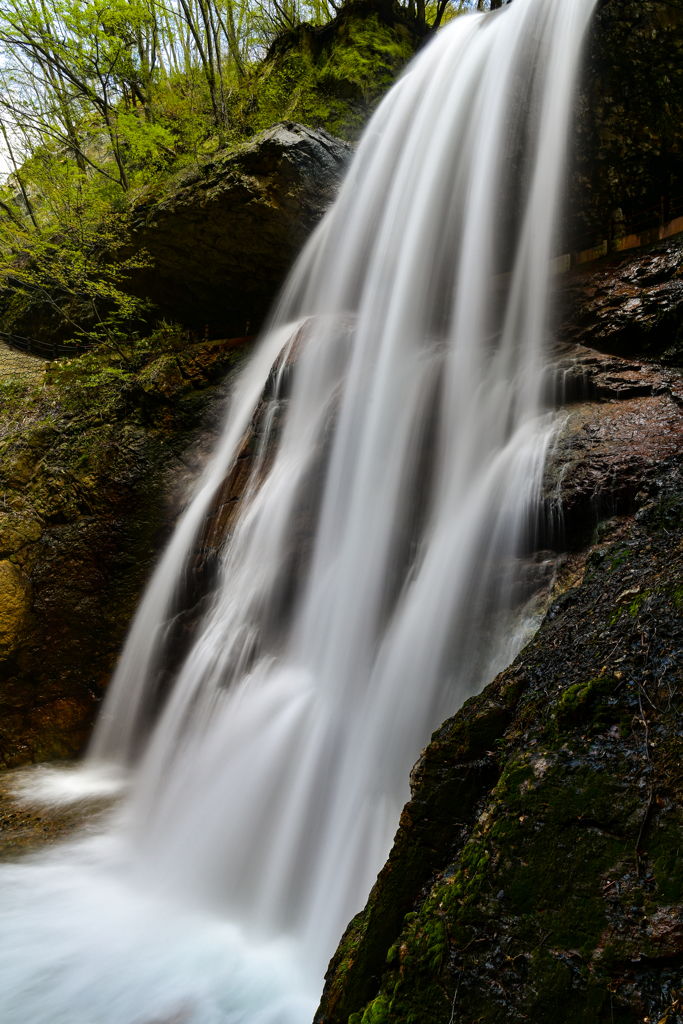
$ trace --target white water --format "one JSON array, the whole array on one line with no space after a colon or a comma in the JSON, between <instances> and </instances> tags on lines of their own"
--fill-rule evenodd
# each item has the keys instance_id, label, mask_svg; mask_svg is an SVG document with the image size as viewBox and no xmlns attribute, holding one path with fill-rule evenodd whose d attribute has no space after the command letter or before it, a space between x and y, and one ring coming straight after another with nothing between
<instances>
[{"instance_id":1,"label":"white water","mask_svg":"<svg viewBox=\"0 0 683 1024\"><path fill-rule=\"evenodd\" d=\"M513 656L518 643L509 634L517 566L529 530L553 420L541 405L549 269L561 192L574 80L593 0L516 0L494 15L461 17L440 32L385 99L366 131L340 196L297 262L268 331L233 397L223 439L142 601L94 739L89 772L106 763L132 769L132 789L104 834L0 871L0 1020L12 1024L149 1024L153 1022L303 1024L312 1017L326 964L350 916L359 910L389 850L412 765L432 730ZM198 534L237 451L276 356L300 326L293 371L281 370L260 424L286 417L275 460L260 488L255 487L220 558L218 586L169 692L160 691L170 625Z\"/></svg>"}]
</instances>

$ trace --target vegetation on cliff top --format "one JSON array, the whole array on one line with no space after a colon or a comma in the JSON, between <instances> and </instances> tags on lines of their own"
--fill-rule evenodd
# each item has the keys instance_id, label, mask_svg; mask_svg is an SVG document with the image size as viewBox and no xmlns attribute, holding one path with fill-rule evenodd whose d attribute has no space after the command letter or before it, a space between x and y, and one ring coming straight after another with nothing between
<instances>
[{"instance_id":1,"label":"vegetation on cliff top","mask_svg":"<svg viewBox=\"0 0 683 1024\"><path fill-rule=\"evenodd\" d=\"M337 8L333 0L197 0L165 5L153 0L51 0L9 0L0 13L0 147L8 173L0 192L0 316L4 330L16 330L28 305L44 303L50 330L62 337L85 336L114 343L150 313L145 301L126 292L126 275L145 261L144 252L137 255L134 269L113 257L125 239L128 212L139 191L167 180L184 167L210 162L218 151L242 141L278 120L292 119L354 139L381 95L391 84L431 27L468 8L473 0L419 0L402 6L395 0L353 0Z\"/></svg>"}]
</instances>

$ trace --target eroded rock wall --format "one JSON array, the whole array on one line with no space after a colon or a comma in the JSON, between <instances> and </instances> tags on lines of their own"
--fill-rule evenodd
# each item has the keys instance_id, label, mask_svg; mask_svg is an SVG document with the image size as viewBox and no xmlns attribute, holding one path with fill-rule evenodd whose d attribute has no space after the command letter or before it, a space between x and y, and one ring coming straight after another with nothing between
<instances>
[{"instance_id":1,"label":"eroded rock wall","mask_svg":"<svg viewBox=\"0 0 683 1024\"><path fill-rule=\"evenodd\" d=\"M30 762L75 756L84 746L144 584L220 428L231 376L245 352L245 346L217 343L148 357L125 369L93 356L70 364L56 364L36 382L11 381L2 388L0 443L0 764L10 767Z\"/></svg>"}]
</instances>

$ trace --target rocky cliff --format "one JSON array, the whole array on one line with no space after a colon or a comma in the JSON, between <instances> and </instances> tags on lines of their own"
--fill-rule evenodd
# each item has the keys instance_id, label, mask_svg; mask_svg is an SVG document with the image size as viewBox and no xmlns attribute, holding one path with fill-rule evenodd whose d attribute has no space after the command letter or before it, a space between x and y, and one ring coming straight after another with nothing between
<instances>
[{"instance_id":1,"label":"rocky cliff","mask_svg":"<svg viewBox=\"0 0 683 1024\"><path fill-rule=\"evenodd\" d=\"M13 766L34 761L73 757L83 748L141 590L183 504L185 491L201 468L220 426L223 403L234 372L248 347L248 342L202 344L177 350L162 337L156 349L131 353L127 364L104 354L55 364L29 379L10 377L0 387L0 765Z\"/></svg>"},{"instance_id":2,"label":"rocky cliff","mask_svg":"<svg viewBox=\"0 0 683 1024\"><path fill-rule=\"evenodd\" d=\"M628 218L648 227L683 211L683 5L675 0L599 0L587 45L584 70L580 82L574 139L575 161L571 174L570 209L565 238L577 242L576 248L585 248L608 237L611 218L618 217L611 230L628 230Z\"/></svg>"},{"instance_id":3,"label":"rocky cliff","mask_svg":"<svg viewBox=\"0 0 683 1024\"><path fill-rule=\"evenodd\" d=\"M676 285L683 250L680 241L623 261L613 261L573 275L564 283L563 332L615 351L626 344L629 360L573 344L558 351L557 371L567 416L548 469L547 505L562 514L548 517L545 541L563 544L567 552L558 558L546 550L535 559L555 564L551 599L540 630L509 669L436 731L412 772L412 799L405 806L393 848L364 909L351 922L330 965L316 1022L520 1022L675 1021L683 1005L683 882L679 852L683 810L683 628L683 376L678 369L633 357L653 340L644 308L651 290L668 286L672 318L657 337L655 351L673 352L681 302Z\"/></svg>"},{"instance_id":4,"label":"rocky cliff","mask_svg":"<svg viewBox=\"0 0 683 1024\"><path fill-rule=\"evenodd\" d=\"M567 412L546 480L547 522L529 576L552 580L543 627L513 665L436 732L412 773L412 799L404 809L394 848L364 908L350 924L329 969L318 1021L346 1022L603 1021L676 1021L683 1001L683 884L679 853L683 801L681 696L683 569L683 375L683 244L674 239L645 252L616 256L572 273L561 284L557 363L548 392ZM0 762L8 766L74 755L82 748L151 563L178 515L181 491L198 469L216 427L212 415L245 348L219 343L137 353L130 363L99 357L51 367L36 384L11 380L0 388L0 586ZM131 249L147 247L156 264L134 284L167 315L194 325L262 317L298 248L330 202L349 158L349 146L323 132L287 122L138 198L131 223ZM616 205L629 211L677 194L680 120L680 8L675 4L618 5L601 3L588 49L577 128L578 160L574 176L574 228L601 234ZM220 493L199 549L198 572L210 576L211 536L229 531L260 425L258 409L236 467ZM173 641L182 645L192 627L192 604Z\"/></svg>"}]
</instances>

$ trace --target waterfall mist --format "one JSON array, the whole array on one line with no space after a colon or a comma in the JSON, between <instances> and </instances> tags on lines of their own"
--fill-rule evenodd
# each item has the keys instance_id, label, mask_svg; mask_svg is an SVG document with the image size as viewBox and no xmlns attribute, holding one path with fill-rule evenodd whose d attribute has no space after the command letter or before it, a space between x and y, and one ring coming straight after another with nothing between
<instances>
[{"instance_id":1,"label":"waterfall mist","mask_svg":"<svg viewBox=\"0 0 683 1024\"><path fill-rule=\"evenodd\" d=\"M28 1024L239 1021L302 1024L312 1015L325 967L350 917L360 909L389 851L414 762L433 729L510 660L520 645L519 565L532 542L541 476L555 421L542 402L549 291L575 77L593 0L516 0L494 14L459 17L437 34L386 97L367 127L341 193L296 263L262 339L232 398L224 434L141 604L92 742L89 761L130 770L132 788L103 835L0 870L0 884L10 892L0 911L0 950L9 968L0 998L0 1018ZM217 538L213 583L193 609L193 627L181 655L171 642L197 543L258 407L260 429L251 454L251 478L228 536Z\"/></svg>"}]
</instances>

